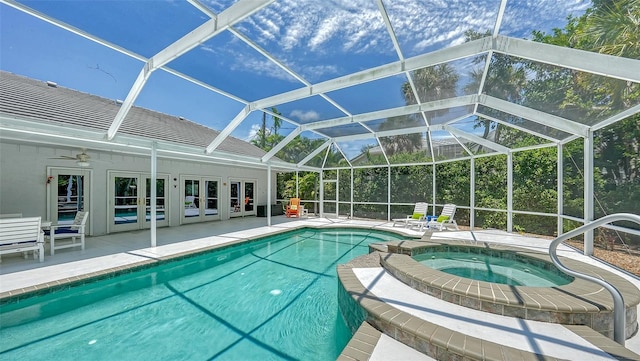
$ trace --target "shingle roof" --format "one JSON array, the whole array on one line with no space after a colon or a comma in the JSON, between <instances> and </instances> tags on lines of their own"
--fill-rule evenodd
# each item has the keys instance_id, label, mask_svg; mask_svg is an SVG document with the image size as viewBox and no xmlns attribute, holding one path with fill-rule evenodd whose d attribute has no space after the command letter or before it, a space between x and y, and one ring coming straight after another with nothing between
<instances>
[{"instance_id":1,"label":"shingle roof","mask_svg":"<svg viewBox=\"0 0 640 361\"><path fill-rule=\"evenodd\" d=\"M86 127L106 133L121 106L114 100L104 98L59 86L48 86L46 82L25 77L0 70L0 113L24 117L32 120ZM207 147L219 132L186 119L134 106L130 111L119 129L119 133L201 147ZM247 156L260 157L266 154L263 150L245 141L229 136L223 142L217 149L230 153Z\"/></svg>"}]
</instances>

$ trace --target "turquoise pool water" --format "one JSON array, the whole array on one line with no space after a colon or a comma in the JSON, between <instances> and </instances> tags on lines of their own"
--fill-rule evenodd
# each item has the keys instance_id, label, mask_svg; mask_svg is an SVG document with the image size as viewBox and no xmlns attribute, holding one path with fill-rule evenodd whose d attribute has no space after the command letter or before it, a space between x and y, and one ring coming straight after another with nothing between
<instances>
[{"instance_id":1,"label":"turquoise pool water","mask_svg":"<svg viewBox=\"0 0 640 361\"><path fill-rule=\"evenodd\" d=\"M541 267L536 260L526 261L514 258L506 258L483 254L459 252L429 252L412 257L419 262L429 267L451 274L480 281L491 282L516 286L549 287L564 285L570 283L572 278L561 274L559 270L552 270Z\"/></svg>"},{"instance_id":2,"label":"turquoise pool water","mask_svg":"<svg viewBox=\"0 0 640 361\"><path fill-rule=\"evenodd\" d=\"M351 336L340 315L337 300L338 283L335 266L368 252L368 243L401 239L397 235L357 229L323 230L306 229L165 264L139 271L4 305L0 312L0 360L319 360L335 360Z\"/></svg>"}]
</instances>

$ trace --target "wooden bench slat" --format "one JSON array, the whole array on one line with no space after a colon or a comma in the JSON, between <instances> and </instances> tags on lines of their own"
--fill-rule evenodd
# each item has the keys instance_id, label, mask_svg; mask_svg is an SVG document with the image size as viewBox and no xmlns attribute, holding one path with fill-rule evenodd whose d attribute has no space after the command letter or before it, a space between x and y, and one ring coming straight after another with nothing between
<instances>
[{"instance_id":1,"label":"wooden bench slat","mask_svg":"<svg viewBox=\"0 0 640 361\"><path fill-rule=\"evenodd\" d=\"M33 250L38 254L41 263L44 259L44 240L41 228L41 217L28 217L26 218L12 218L0 219L0 254L13 253L18 253Z\"/></svg>"}]
</instances>

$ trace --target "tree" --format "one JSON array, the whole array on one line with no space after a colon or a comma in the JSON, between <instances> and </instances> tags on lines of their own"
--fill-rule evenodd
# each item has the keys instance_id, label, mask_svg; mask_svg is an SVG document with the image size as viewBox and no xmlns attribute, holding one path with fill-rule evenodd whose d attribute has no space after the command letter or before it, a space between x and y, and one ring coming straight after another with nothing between
<instances>
[{"instance_id":1,"label":"tree","mask_svg":"<svg viewBox=\"0 0 640 361\"><path fill-rule=\"evenodd\" d=\"M489 61L490 63L483 85L482 80L484 71L484 67L480 68L483 70L473 69L470 74L472 80L465 88L466 91L472 93L478 92L487 94L516 104L521 104L523 100L522 95L522 91L526 82L526 74L525 69L521 61L505 54L494 53ZM494 132L493 141L499 144L501 139L501 133L507 129L501 125L483 117L478 117L476 121L475 128L483 127L483 138L488 139L492 131ZM486 109L487 115L513 123L517 123L521 120L514 116L496 111L492 109ZM468 29L465 33L465 41L471 41L492 35L490 32L481 33ZM483 64L487 61L484 56L474 58L474 64Z\"/></svg>"},{"instance_id":2,"label":"tree","mask_svg":"<svg viewBox=\"0 0 640 361\"><path fill-rule=\"evenodd\" d=\"M412 134L408 134L384 137L380 138L380 142L384 149L387 156L390 157L398 153L410 153L421 148L422 148L422 133L414 133ZM380 125L379 131L402 128L407 128L413 126L418 126L421 122L410 116L395 116L388 119Z\"/></svg>"},{"instance_id":3,"label":"tree","mask_svg":"<svg viewBox=\"0 0 640 361\"><path fill-rule=\"evenodd\" d=\"M417 69L412 74L415 93L409 81L404 82L401 87L401 93L404 98L407 105L455 97L456 95L456 87L459 77L454 68L448 64L441 64L432 67ZM414 133L385 137L381 139L381 145L383 146L388 157L401 153L410 153L423 148L423 138L421 133ZM389 118L381 124L379 130L388 130L420 126L425 125L420 114L408 116L397 116ZM437 117L447 113L448 109L425 112L426 118L431 121Z\"/></svg>"},{"instance_id":4,"label":"tree","mask_svg":"<svg viewBox=\"0 0 640 361\"><path fill-rule=\"evenodd\" d=\"M636 59L640 59L640 0L609 0L609 1L597 3L591 11L587 13L583 31L577 34L577 38L582 40L587 39L588 42L592 44L592 50L597 51L601 53Z\"/></svg>"},{"instance_id":5,"label":"tree","mask_svg":"<svg viewBox=\"0 0 640 361\"><path fill-rule=\"evenodd\" d=\"M257 146L266 151L268 151L281 141L285 137L278 134L278 132L282 124L282 119L278 116L282 114L275 107L271 107L271 112L276 115L271 115L273 124L271 128L267 130L267 119L266 112L263 112L261 128L256 132L256 136L251 140L251 143Z\"/></svg>"}]
</instances>

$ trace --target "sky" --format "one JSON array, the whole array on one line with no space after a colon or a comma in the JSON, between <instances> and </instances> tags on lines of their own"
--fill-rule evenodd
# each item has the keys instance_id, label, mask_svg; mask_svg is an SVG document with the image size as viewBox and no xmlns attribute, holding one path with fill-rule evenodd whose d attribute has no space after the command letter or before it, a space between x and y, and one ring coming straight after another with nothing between
<instances>
[{"instance_id":1,"label":"sky","mask_svg":"<svg viewBox=\"0 0 640 361\"><path fill-rule=\"evenodd\" d=\"M279 0L256 13L169 63L168 67L220 89L218 94L161 70L154 71L134 105L189 119L220 131L250 102L316 83L397 61L399 57L388 34L375 0ZM54 81L61 86L112 99L124 99L143 65L142 61L103 46L4 4L0 4L0 69L44 81ZM38 1L19 2L143 57L148 58L210 18L186 1L173 0L69 1ZM435 0L383 0L399 44L402 57L407 58L463 43L465 30L472 29L482 32L493 30L500 0L482 0L466 2ZM285 118L302 123L405 105L399 89L406 77L396 76L326 94L342 107L338 108L319 96L276 106ZM535 1L512 1L508 3L500 31L501 35L528 38L533 30L551 31L554 27L563 27L569 15L580 16L590 4L588 0L539 0ZM248 141L258 128L262 118L261 112L253 112L231 135ZM295 75L287 73L234 34L245 37L286 65ZM206 0L201 2L216 14L235 1ZM452 64L463 74L473 66L470 59L461 59ZM344 146L354 153L362 148L362 141ZM279 133L286 135L295 128L286 122Z\"/></svg>"}]
</instances>

